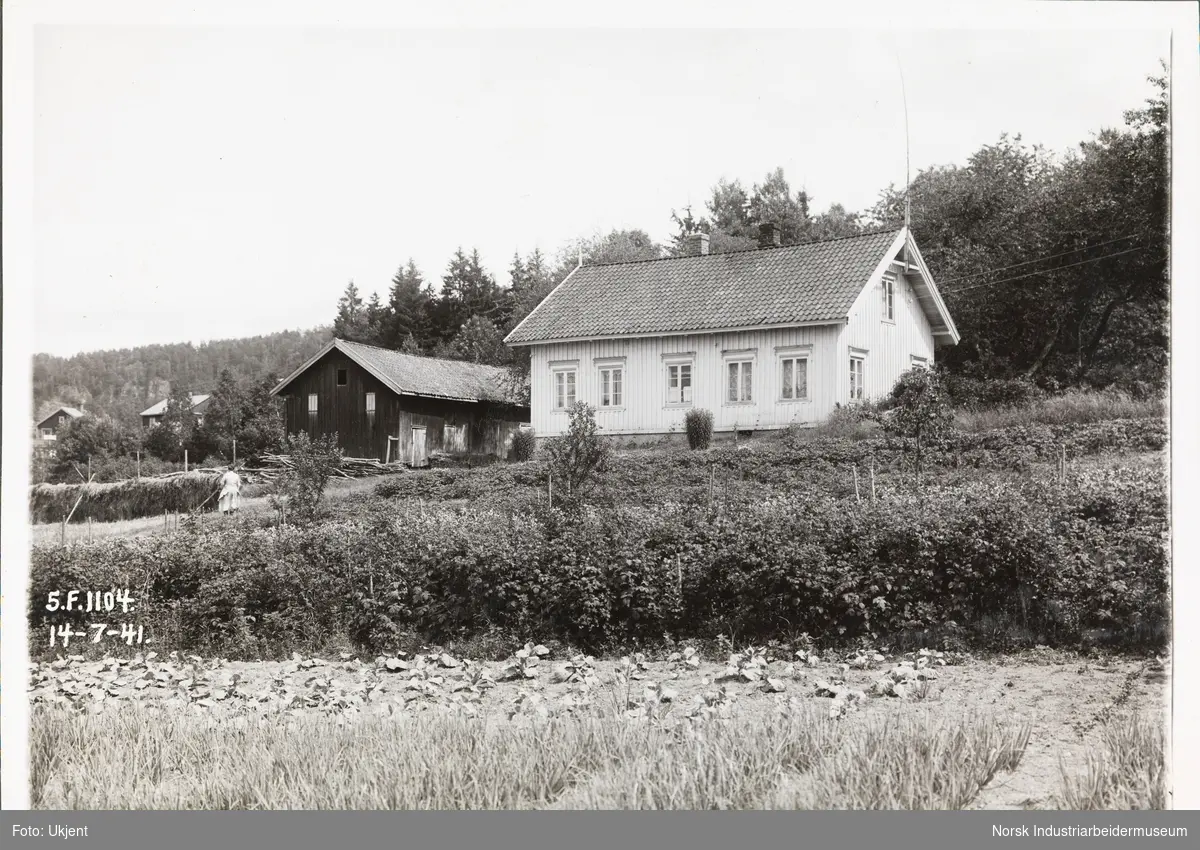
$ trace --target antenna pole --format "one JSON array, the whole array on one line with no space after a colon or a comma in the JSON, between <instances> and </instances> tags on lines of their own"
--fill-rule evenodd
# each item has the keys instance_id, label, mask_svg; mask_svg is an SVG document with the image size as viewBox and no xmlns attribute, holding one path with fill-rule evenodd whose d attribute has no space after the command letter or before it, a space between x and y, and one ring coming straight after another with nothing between
<instances>
[{"instance_id":1,"label":"antenna pole","mask_svg":"<svg viewBox=\"0 0 1200 850\"><path fill-rule=\"evenodd\" d=\"M908 233L911 221L910 216L910 147L909 124L905 83L902 65L897 51L896 58L899 70L902 92L902 101L904 110L905 122L906 156L906 181L904 199L904 226L906 233L904 248L904 260L906 271L909 263L908 246Z\"/></svg>"}]
</instances>

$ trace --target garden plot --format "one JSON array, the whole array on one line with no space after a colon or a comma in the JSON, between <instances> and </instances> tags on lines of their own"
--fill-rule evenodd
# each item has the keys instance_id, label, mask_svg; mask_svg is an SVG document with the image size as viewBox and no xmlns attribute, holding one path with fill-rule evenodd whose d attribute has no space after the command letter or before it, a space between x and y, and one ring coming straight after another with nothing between
<instances>
[{"instance_id":1,"label":"garden plot","mask_svg":"<svg viewBox=\"0 0 1200 850\"><path fill-rule=\"evenodd\" d=\"M1047 651L988 661L925 651L896 655L881 651L826 658L814 653L750 648L717 662L686 650L650 659L637 655L617 659L561 657L530 643L502 662L481 663L435 651L410 656L294 658L285 662L233 662L176 654L90 660L74 655L32 669L34 804L44 808L546 808L634 807L653 808L872 808L1053 807L1061 805L1063 767L1077 771L1115 712L1138 710L1162 718L1162 672L1138 660L1085 660ZM494 767L495 783L489 792L469 777ZM418 766L435 764L442 773L430 780ZM104 768L110 760L133 769ZM63 746L84 739L88 747Z\"/></svg>"}]
</instances>

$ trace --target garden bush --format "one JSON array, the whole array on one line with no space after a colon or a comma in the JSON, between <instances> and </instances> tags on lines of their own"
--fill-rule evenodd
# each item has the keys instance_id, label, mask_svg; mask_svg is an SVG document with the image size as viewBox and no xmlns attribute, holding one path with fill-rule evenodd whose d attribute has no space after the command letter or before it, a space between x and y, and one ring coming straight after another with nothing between
<instances>
[{"instance_id":1,"label":"garden bush","mask_svg":"<svg viewBox=\"0 0 1200 850\"><path fill-rule=\"evenodd\" d=\"M536 448L536 435L533 429L525 428L521 428L514 434L512 445L513 459L519 462L525 462L533 459Z\"/></svg>"},{"instance_id":2,"label":"garden bush","mask_svg":"<svg viewBox=\"0 0 1200 850\"><path fill-rule=\"evenodd\" d=\"M693 450L707 450L712 440L714 419L711 411L703 409L690 409L685 416L685 426L689 447Z\"/></svg>"}]
</instances>

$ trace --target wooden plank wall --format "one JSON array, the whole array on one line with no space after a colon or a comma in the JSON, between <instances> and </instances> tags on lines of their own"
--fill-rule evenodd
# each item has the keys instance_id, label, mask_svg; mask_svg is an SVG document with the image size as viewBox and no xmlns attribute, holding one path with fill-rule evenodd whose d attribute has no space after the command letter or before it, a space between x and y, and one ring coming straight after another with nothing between
<instances>
[{"instance_id":1,"label":"wooden plank wall","mask_svg":"<svg viewBox=\"0 0 1200 850\"><path fill-rule=\"evenodd\" d=\"M715 431L760 430L785 427L793 423L814 423L830 415L837 397L834 379L840 326L823 326L733 333L553 344L532 347L531 390L534 415L533 427L541 437L564 433L569 419L565 413L553 410L553 375L556 364L577 362L576 399L597 408L597 422L603 433L628 435L682 432L687 407L667 405L667 367L663 356L687 352L693 353L693 406L713 411ZM809 400L797 402L781 399L781 356L777 349L810 346L808 372ZM726 403L728 375L725 352L753 350L752 405ZM624 405L616 409L599 408L601 365L624 358Z\"/></svg>"},{"instance_id":2,"label":"wooden plank wall","mask_svg":"<svg viewBox=\"0 0 1200 850\"><path fill-rule=\"evenodd\" d=\"M846 349L839 365L839 400L845 401L849 395L849 347L867 351L864 364L864 388L866 396L877 399L887 395L900 375L911 367L911 356L925 357L930 367L934 365L934 341L931 327L910 284L903 276L897 274L895 284L895 322L885 321L882 282L876 280L860 295L852 309L844 337ZM895 275L895 267L888 270Z\"/></svg>"},{"instance_id":3,"label":"wooden plank wall","mask_svg":"<svg viewBox=\"0 0 1200 850\"><path fill-rule=\"evenodd\" d=\"M400 438L392 446L392 459L411 457L412 428L426 427L426 454L445 449L446 425L450 426L452 435L461 431L466 440L459 450L471 453L506 455L511 436L522 422L529 422L527 409L509 409L457 401L415 396L398 396L372 375L335 349L287 387L284 408L287 433L305 432L314 437L337 432L339 445L348 456L384 459L388 457L388 436ZM311 392L319 395L317 416L308 415L308 396ZM376 393L376 413L368 415L366 409L367 392ZM340 368L347 371L347 385L337 386L337 372Z\"/></svg>"}]
</instances>

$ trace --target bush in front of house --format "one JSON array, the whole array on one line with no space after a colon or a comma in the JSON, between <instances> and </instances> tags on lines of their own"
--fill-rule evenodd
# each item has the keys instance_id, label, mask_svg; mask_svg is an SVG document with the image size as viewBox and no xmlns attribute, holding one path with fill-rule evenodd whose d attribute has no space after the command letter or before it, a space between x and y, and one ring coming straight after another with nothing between
<instances>
[{"instance_id":1,"label":"bush in front of house","mask_svg":"<svg viewBox=\"0 0 1200 850\"><path fill-rule=\"evenodd\" d=\"M578 500L599 483L607 469L612 456L611 445L599 436L593 408L583 402L577 402L568 410L569 420L567 432L548 441L546 447L551 472L555 480L565 485L565 494L569 499Z\"/></svg>"},{"instance_id":2,"label":"bush in front of house","mask_svg":"<svg viewBox=\"0 0 1200 850\"><path fill-rule=\"evenodd\" d=\"M711 443L713 432L713 415L711 411L704 409L690 409L685 416L685 425L689 447L694 450L703 450L708 449Z\"/></svg>"},{"instance_id":3,"label":"bush in front of house","mask_svg":"<svg viewBox=\"0 0 1200 850\"><path fill-rule=\"evenodd\" d=\"M526 462L532 459L536 450L536 434L534 430L530 428L522 428L517 431L513 438L512 448L514 460L521 462Z\"/></svg>"},{"instance_id":4,"label":"bush in front of house","mask_svg":"<svg viewBox=\"0 0 1200 850\"><path fill-rule=\"evenodd\" d=\"M320 512L322 498L329 479L340 468L343 454L337 443L336 433L312 439L305 431L286 436L282 449L290 459L290 465L280 480L278 492L271 497L272 505L284 519L306 523L314 521Z\"/></svg>"}]
</instances>

